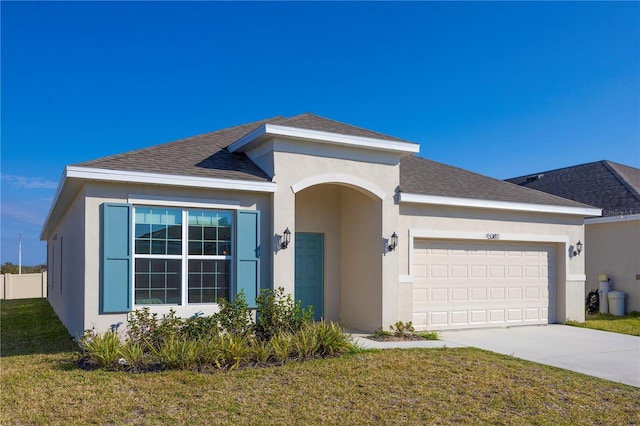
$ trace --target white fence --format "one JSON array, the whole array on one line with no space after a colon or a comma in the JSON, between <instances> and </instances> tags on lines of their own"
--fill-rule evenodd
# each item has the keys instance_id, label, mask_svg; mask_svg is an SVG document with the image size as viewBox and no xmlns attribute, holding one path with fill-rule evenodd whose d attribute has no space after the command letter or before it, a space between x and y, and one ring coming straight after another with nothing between
<instances>
[{"instance_id":1,"label":"white fence","mask_svg":"<svg viewBox=\"0 0 640 426\"><path fill-rule=\"evenodd\" d=\"M6 300L11 299L38 298L47 298L47 272L40 273L22 274L4 274L0 275L0 299Z\"/></svg>"}]
</instances>

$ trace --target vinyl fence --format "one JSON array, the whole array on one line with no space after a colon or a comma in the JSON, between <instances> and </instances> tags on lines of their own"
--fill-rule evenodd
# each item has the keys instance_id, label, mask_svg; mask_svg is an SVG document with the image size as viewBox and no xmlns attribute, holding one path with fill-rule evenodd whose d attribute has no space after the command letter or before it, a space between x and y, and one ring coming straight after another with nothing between
<instances>
[{"instance_id":1,"label":"vinyl fence","mask_svg":"<svg viewBox=\"0 0 640 426\"><path fill-rule=\"evenodd\" d=\"M13 299L36 298L47 298L47 272L40 273L22 274L4 274L0 275L0 299L6 300Z\"/></svg>"}]
</instances>

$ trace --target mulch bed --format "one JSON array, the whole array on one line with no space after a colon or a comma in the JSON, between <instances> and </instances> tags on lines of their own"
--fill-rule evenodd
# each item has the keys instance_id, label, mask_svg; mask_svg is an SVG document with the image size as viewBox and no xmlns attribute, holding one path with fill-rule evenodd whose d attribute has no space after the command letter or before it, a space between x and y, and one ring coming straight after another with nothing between
<instances>
[{"instance_id":1,"label":"mulch bed","mask_svg":"<svg viewBox=\"0 0 640 426\"><path fill-rule=\"evenodd\" d=\"M364 336L368 339L381 342L386 342L409 341L416 341L429 340L422 336L415 334L406 334L402 336L398 336L391 334L387 335L376 335Z\"/></svg>"}]
</instances>

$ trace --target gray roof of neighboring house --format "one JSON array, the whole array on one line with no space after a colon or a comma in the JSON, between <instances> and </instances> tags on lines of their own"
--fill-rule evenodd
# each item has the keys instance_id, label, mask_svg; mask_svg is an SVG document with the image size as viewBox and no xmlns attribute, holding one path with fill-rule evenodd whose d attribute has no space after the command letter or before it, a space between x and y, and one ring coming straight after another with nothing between
<instances>
[{"instance_id":1,"label":"gray roof of neighboring house","mask_svg":"<svg viewBox=\"0 0 640 426\"><path fill-rule=\"evenodd\" d=\"M635 168L605 160L542 172L509 179L505 181L525 187L548 193L594 206L603 209L603 216L640 214L640 169Z\"/></svg>"},{"instance_id":2,"label":"gray roof of neighboring house","mask_svg":"<svg viewBox=\"0 0 640 426\"><path fill-rule=\"evenodd\" d=\"M412 155L401 158L400 171L400 191L407 193L462 198L551 205L573 207L592 207L546 193L520 187L515 185L462 169Z\"/></svg>"},{"instance_id":3,"label":"gray roof of neighboring house","mask_svg":"<svg viewBox=\"0 0 640 426\"><path fill-rule=\"evenodd\" d=\"M227 146L264 124L271 124L393 141L408 141L307 113L288 118L279 116L159 145L80 163L74 166L139 172L253 181L270 181L269 177L243 153L232 153L227 150ZM588 206L541 192L534 191L454 167L411 155L402 158L400 166L400 191L408 193L452 197L578 207Z\"/></svg>"}]
</instances>

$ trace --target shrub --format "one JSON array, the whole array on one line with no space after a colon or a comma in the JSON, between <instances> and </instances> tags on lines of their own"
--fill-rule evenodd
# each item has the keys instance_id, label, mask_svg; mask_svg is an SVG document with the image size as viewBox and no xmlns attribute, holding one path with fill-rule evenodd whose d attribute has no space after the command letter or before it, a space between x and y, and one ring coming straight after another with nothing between
<instances>
[{"instance_id":1,"label":"shrub","mask_svg":"<svg viewBox=\"0 0 640 426\"><path fill-rule=\"evenodd\" d=\"M396 321L395 325L391 325L390 328L394 335L394 336L402 338L406 337L415 333L415 330L413 326L411 321L407 322L406 324L401 321Z\"/></svg>"},{"instance_id":2,"label":"shrub","mask_svg":"<svg viewBox=\"0 0 640 426\"><path fill-rule=\"evenodd\" d=\"M215 315L209 316L202 316L197 314L185 320L181 328L180 333L183 337L195 340L209 340L221 333L218 319Z\"/></svg>"},{"instance_id":3,"label":"shrub","mask_svg":"<svg viewBox=\"0 0 640 426\"><path fill-rule=\"evenodd\" d=\"M253 323L244 292L240 291L231 303L225 299L218 299L218 304L220 308L219 312L213 316L217 321L221 329L230 334L247 337L253 332Z\"/></svg>"},{"instance_id":4,"label":"shrub","mask_svg":"<svg viewBox=\"0 0 640 426\"><path fill-rule=\"evenodd\" d=\"M297 332L305 324L311 321L313 317L313 307L302 308L300 301L294 303L291 294L285 295L284 288L280 287L276 290L262 289L256 299L258 310L257 322L255 328L257 336L262 339L269 340L281 332Z\"/></svg>"},{"instance_id":5,"label":"shrub","mask_svg":"<svg viewBox=\"0 0 640 426\"><path fill-rule=\"evenodd\" d=\"M129 313L128 318L128 341L134 342L145 346L151 344L153 346L157 339L158 317L156 313L151 314L150 309L146 307L139 310L135 310Z\"/></svg>"}]
</instances>

